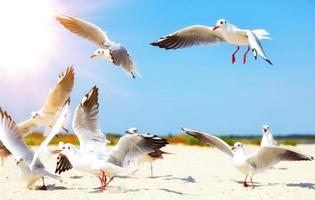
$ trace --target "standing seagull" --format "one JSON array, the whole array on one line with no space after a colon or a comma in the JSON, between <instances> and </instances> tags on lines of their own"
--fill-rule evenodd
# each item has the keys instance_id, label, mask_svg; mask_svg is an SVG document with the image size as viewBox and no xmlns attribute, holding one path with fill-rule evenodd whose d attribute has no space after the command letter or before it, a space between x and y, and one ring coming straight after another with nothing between
<instances>
[{"instance_id":1,"label":"standing seagull","mask_svg":"<svg viewBox=\"0 0 315 200\"><path fill-rule=\"evenodd\" d=\"M127 134L121 137L114 149L110 150L106 148L106 136L101 131L98 118L99 109L98 94L98 88L94 86L85 96L77 107L73 119L73 128L75 133L78 137L80 142L80 148L77 147L71 144L62 144L54 153L60 153L55 172L59 174L72 168L87 172L99 177L101 188L103 191L116 175L127 175L135 171L130 164L136 161L144 155L159 149L167 144L167 140L154 135ZM108 177L110 181L106 181Z\"/></svg>"},{"instance_id":2,"label":"standing seagull","mask_svg":"<svg viewBox=\"0 0 315 200\"><path fill-rule=\"evenodd\" d=\"M175 32L163 37L156 41L151 43L151 45L156 46L167 49L174 49L190 47L195 45L206 44L214 44L220 42L228 42L226 43L237 45L237 49L232 55L232 64L234 64L236 60L234 55L239 51L240 47L238 46L243 45L248 46L247 50L243 57L243 63L246 64L246 56L250 49L252 49L256 60L257 58L257 53L265 60L272 65L271 61L267 58L259 40L262 39L271 39L268 37L269 33L263 29L252 30L244 29L240 29L235 26L224 19L219 19L214 27L210 27L201 25L196 25L185 28Z\"/></svg>"},{"instance_id":3,"label":"standing seagull","mask_svg":"<svg viewBox=\"0 0 315 200\"><path fill-rule=\"evenodd\" d=\"M46 136L54 123L55 125L55 121L62 107L69 98L71 94L73 88L74 82L74 71L73 66L69 66L66 71L64 75L63 72L59 77L58 83L56 84L54 88L49 91L49 94L44 105L40 110L36 112L32 112L32 117L29 119L17 125L22 134L29 134L32 128L43 126L45 127L45 131L44 135ZM62 127L67 133L69 131L64 127Z\"/></svg>"},{"instance_id":4,"label":"standing seagull","mask_svg":"<svg viewBox=\"0 0 315 200\"><path fill-rule=\"evenodd\" d=\"M165 158L162 156L165 154L171 154L173 153L166 152L159 149L144 155L139 161L139 165L138 163L139 167L141 163L145 162L149 162L150 163L151 179L153 176L153 162L157 160ZM128 134L139 134L139 132L137 128L130 128L125 132Z\"/></svg>"},{"instance_id":5,"label":"standing seagull","mask_svg":"<svg viewBox=\"0 0 315 200\"><path fill-rule=\"evenodd\" d=\"M273 138L273 136L270 131L270 127L268 125L264 125L263 127L262 125L262 130L263 134L260 146L262 147L267 146L271 146L275 145L277 146L279 145L277 141Z\"/></svg>"},{"instance_id":6,"label":"standing seagull","mask_svg":"<svg viewBox=\"0 0 315 200\"><path fill-rule=\"evenodd\" d=\"M125 72L131 76L135 79L137 74L137 76L142 77L137 71L132 59L129 53L125 47L112 41L110 41L106 33L107 32L102 31L99 27L93 24L78 18L70 16L57 14L56 18L64 27L73 33L83 38L87 39L99 47L90 58L100 57L113 63L114 65L122 67L125 71Z\"/></svg>"},{"instance_id":7,"label":"standing seagull","mask_svg":"<svg viewBox=\"0 0 315 200\"><path fill-rule=\"evenodd\" d=\"M231 149L228 144L216 136L193 130L192 129L182 128L186 133L208 144L212 145L228 155L233 159L233 164L241 173L245 175L245 179L243 183L244 188L249 186L246 181L248 176L250 177L252 188L254 187L252 180L252 176L267 169L281 161L299 161L304 160L309 161L313 160L313 157L299 152L297 151L275 146L266 146L259 149L253 154L249 156L245 155L245 148L240 142L236 142Z\"/></svg>"},{"instance_id":8,"label":"standing seagull","mask_svg":"<svg viewBox=\"0 0 315 200\"><path fill-rule=\"evenodd\" d=\"M29 187L33 185L36 180L42 178L43 182L43 185L40 189L46 190L47 189L44 182L44 177L47 176L60 180L60 177L50 173L46 170L44 166L39 159L39 156L44 149L45 149L52 138L46 138L35 153L26 146L24 142L23 136L19 130L15 123L9 115L0 106L0 138L3 144L12 154L17 162L15 163L21 172L21 178L26 182L26 186ZM67 112L70 101L67 101L65 105L51 130L52 134L50 135L56 135L61 128Z\"/></svg>"}]
</instances>

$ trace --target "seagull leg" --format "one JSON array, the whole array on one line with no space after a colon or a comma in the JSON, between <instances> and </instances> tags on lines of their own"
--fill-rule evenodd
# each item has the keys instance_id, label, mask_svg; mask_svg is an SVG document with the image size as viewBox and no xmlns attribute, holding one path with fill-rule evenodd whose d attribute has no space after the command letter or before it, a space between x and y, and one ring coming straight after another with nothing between
<instances>
[{"instance_id":1,"label":"seagull leg","mask_svg":"<svg viewBox=\"0 0 315 200\"><path fill-rule=\"evenodd\" d=\"M246 62L246 58L248 51L249 53L250 47L248 46L247 50L243 57L243 64L247 63Z\"/></svg>"},{"instance_id":2,"label":"seagull leg","mask_svg":"<svg viewBox=\"0 0 315 200\"><path fill-rule=\"evenodd\" d=\"M232 64L234 64L236 60L235 58L235 54L239 51L240 47L238 45L236 50L232 55Z\"/></svg>"},{"instance_id":3,"label":"seagull leg","mask_svg":"<svg viewBox=\"0 0 315 200\"><path fill-rule=\"evenodd\" d=\"M251 186L252 189L254 189L254 185L252 180L252 176L250 176Z\"/></svg>"},{"instance_id":4,"label":"seagull leg","mask_svg":"<svg viewBox=\"0 0 315 200\"><path fill-rule=\"evenodd\" d=\"M43 184L41 188L39 189L42 190L47 190L47 188L45 184L44 177L42 177Z\"/></svg>"},{"instance_id":5,"label":"seagull leg","mask_svg":"<svg viewBox=\"0 0 315 200\"><path fill-rule=\"evenodd\" d=\"M248 187L248 185L246 181L248 176L247 174L244 181L243 180L243 185L244 187Z\"/></svg>"},{"instance_id":6,"label":"seagull leg","mask_svg":"<svg viewBox=\"0 0 315 200\"><path fill-rule=\"evenodd\" d=\"M105 189L104 186L103 178L102 177L98 177L100 181L101 185L100 189L103 190Z\"/></svg>"},{"instance_id":7,"label":"seagull leg","mask_svg":"<svg viewBox=\"0 0 315 200\"><path fill-rule=\"evenodd\" d=\"M151 160L150 162L150 166L151 174L151 179L153 176L153 165Z\"/></svg>"}]
</instances>

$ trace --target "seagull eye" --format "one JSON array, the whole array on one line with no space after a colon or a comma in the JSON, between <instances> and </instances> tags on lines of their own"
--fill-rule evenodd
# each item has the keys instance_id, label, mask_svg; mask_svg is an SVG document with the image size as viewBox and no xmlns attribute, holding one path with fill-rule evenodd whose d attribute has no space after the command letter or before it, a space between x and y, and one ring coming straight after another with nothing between
<instances>
[{"instance_id":1,"label":"seagull eye","mask_svg":"<svg viewBox=\"0 0 315 200\"><path fill-rule=\"evenodd\" d=\"M62 147L62 149L65 149L65 147Z\"/></svg>"},{"instance_id":2,"label":"seagull eye","mask_svg":"<svg viewBox=\"0 0 315 200\"><path fill-rule=\"evenodd\" d=\"M223 24L223 21L221 21L220 24Z\"/></svg>"},{"instance_id":3,"label":"seagull eye","mask_svg":"<svg viewBox=\"0 0 315 200\"><path fill-rule=\"evenodd\" d=\"M225 21L224 23L226 24L228 22Z\"/></svg>"},{"instance_id":4,"label":"seagull eye","mask_svg":"<svg viewBox=\"0 0 315 200\"><path fill-rule=\"evenodd\" d=\"M70 150L70 147L67 148Z\"/></svg>"}]
</instances>

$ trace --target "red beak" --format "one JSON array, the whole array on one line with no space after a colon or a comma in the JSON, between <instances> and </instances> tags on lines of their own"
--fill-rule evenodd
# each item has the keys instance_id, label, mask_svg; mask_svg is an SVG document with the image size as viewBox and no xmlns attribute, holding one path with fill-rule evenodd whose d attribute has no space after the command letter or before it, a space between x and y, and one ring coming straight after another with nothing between
<instances>
[{"instance_id":1,"label":"red beak","mask_svg":"<svg viewBox=\"0 0 315 200\"><path fill-rule=\"evenodd\" d=\"M233 151L236 147L233 146L231 149Z\"/></svg>"},{"instance_id":2,"label":"red beak","mask_svg":"<svg viewBox=\"0 0 315 200\"><path fill-rule=\"evenodd\" d=\"M215 26L214 28L213 26L213 31L214 31L219 28L221 27L219 26Z\"/></svg>"},{"instance_id":3,"label":"red beak","mask_svg":"<svg viewBox=\"0 0 315 200\"><path fill-rule=\"evenodd\" d=\"M91 57L91 59L97 56L94 54L92 55L91 55L90 59Z\"/></svg>"},{"instance_id":4,"label":"red beak","mask_svg":"<svg viewBox=\"0 0 315 200\"><path fill-rule=\"evenodd\" d=\"M52 151L53 154L57 154L61 152L61 150L56 150Z\"/></svg>"}]
</instances>

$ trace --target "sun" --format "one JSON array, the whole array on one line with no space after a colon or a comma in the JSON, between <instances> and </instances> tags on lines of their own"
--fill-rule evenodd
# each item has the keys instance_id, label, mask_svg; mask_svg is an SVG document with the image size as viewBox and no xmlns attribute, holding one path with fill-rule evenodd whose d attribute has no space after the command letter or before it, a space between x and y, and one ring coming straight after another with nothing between
<instances>
[{"instance_id":1,"label":"sun","mask_svg":"<svg viewBox=\"0 0 315 200\"><path fill-rule=\"evenodd\" d=\"M50 28L51 21L53 20L53 10L52 1L48 0L10 0L2 3L0 9L0 23L1 27L0 38L0 73L5 72L11 73L11 72L15 73L21 70L33 71L41 65L44 65L45 60L49 54L49 50L53 48L53 37L52 28Z\"/></svg>"}]
</instances>

